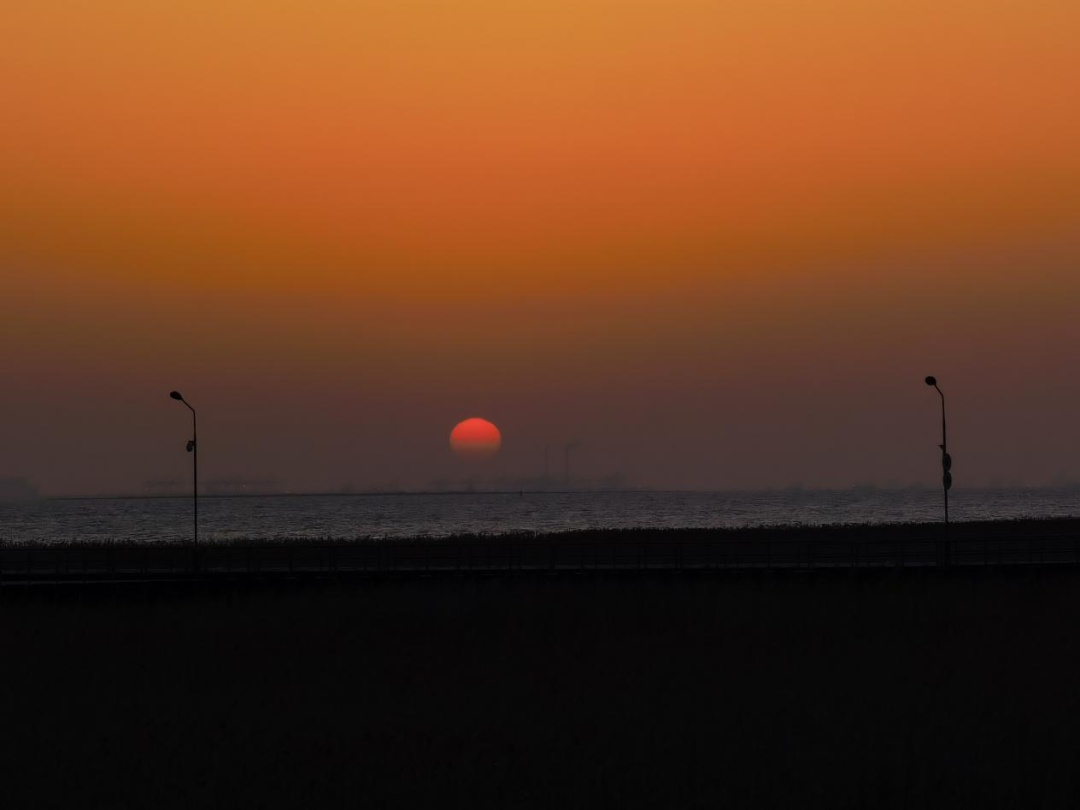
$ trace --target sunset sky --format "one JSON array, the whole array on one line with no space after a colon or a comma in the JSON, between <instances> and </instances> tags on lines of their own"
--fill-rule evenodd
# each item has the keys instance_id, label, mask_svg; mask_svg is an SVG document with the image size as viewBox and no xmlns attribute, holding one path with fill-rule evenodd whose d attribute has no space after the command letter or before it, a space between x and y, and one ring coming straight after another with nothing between
<instances>
[{"instance_id":1,"label":"sunset sky","mask_svg":"<svg viewBox=\"0 0 1080 810\"><path fill-rule=\"evenodd\" d=\"M203 475L273 478L293 489L412 487L539 475L546 447L557 469L564 444L575 441L574 473L592 479L619 473L640 486L706 488L937 483L938 398L921 380L936 373L948 398L956 486L1080 480L1080 4L1073 0L298 0L37 0L5 5L0 30L0 475L30 476L47 494L137 492L148 479L187 476L188 412L167 397L177 387L199 411ZM503 431L500 456L473 467L449 451L450 428L470 416L489 418Z\"/></svg>"}]
</instances>

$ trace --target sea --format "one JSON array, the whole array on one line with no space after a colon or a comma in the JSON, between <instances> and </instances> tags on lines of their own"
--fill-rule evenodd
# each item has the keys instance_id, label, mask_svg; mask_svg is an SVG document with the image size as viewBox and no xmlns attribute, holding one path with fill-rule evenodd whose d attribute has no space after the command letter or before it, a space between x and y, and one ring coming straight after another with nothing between
<instances>
[{"instance_id":1,"label":"sea","mask_svg":"<svg viewBox=\"0 0 1080 810\"><path fill-rule=\"evenodd\" d=\"M785 490L750 492L672 492L668 491L578 492L434 493L199 497L198 526L200 542L285 539L342 540L362 538L395 539L473 534L491 535L605 528L728 528L780 525L877 524L940 521L944 515L941 491L859 488L846 490ZM195 524L191 497L53 499L0 503L0 544L75 542L183 542L191 540ZM1025 489L957 489L950 493L950 520L958 521L1080 517L1080 487Z\"/></svg>"}]
</instances>

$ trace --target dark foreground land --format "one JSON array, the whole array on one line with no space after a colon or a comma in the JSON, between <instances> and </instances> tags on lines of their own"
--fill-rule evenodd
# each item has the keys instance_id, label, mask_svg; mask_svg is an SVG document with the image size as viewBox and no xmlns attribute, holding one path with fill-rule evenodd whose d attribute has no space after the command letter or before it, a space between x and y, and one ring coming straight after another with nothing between
<instances>
[{"instance_id":1,"label":"dark foreground land","mask_svg":"<svg viewBox=\"0 0 1080 810\"><path fill-rule=\"evenodd\" d=\"M374 577L343 581L216 581L7 589L0 594L0 801L6 807L819 807L1072 807L1080 789L1080 570L1072 566L1017 566L1007 568L848 570L711 575L674 572L463 577Z\"/></svg>"},{"instance_id":2,"label":"dark foreground land","mask_svg":"<svg viewBox=\"0 0 1080 810\"><path fill-rule=\"evenodd\" d=\"M739 529L601 529L549 534L515 534L398 540L239 540L189 545L154 543L60 543L40 545L0 544L0 586L160 580L195 577L206 579L297 578L339 578L393 575L469 575L563 573L786 571L846 568L989 567L1008 565L1080 565L1080 522L1077 518L956 523L947 534L941 524L913 524L770 527Z\"/></svg>"}]
</instances>

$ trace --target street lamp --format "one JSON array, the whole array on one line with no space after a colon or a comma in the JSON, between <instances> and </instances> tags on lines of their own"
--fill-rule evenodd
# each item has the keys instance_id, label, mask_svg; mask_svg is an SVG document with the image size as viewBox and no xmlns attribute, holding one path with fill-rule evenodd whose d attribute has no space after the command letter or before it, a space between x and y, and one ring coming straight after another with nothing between
<instances>
[{"instance_id":1,"label":"street lamp","mask_svg":"<svg viewBox=\"0 0 1080 810\"><path fill-rule=\"evenodd\" d=\"M925 381L926 385L935 388L941 397L942 423L942 442L939 446L942 454L941 458L943 474L943 485L946 541L948 539L949 521L949 505L948 494L952 484L952 476L951 472L952 460L947 450L946 413L944 396L934 376L926 376Z\"/></svg>"},{"instance_id":2,"label":"street lamp","mask_svg":"<svg viewBox=\"0 0 1080 810\"><path fill-rule=\"evenodd\" d=\"M192 439L187 442L186 449L193 457L193 493L194 547L197 551L198 543L198 475L197 452L197 432L196 411L184 398L180 392L173 390L170 394L171 398L184 404L192 412L193 426Z\"/></svg>"}]
</instances>

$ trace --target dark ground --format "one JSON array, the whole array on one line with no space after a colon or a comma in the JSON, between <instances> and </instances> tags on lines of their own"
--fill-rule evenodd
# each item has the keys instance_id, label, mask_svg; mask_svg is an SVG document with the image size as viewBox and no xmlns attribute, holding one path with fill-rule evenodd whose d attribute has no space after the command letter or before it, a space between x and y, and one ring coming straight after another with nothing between
<instances>
[{"instance_id":1,"label":"dark ground","mask_svg":"<svg viewBox=\"0 0 1080 810\"><path fill-rule=\"evenodd\" d=\"M1080 750L1080 569L1050 569L717 575L568 575L503 578L411 578L304 584L139 585L17 589L0 593L0 802L4 807L407 806L470 807L1073 807Z\"/></svg>"}]
</instances>

